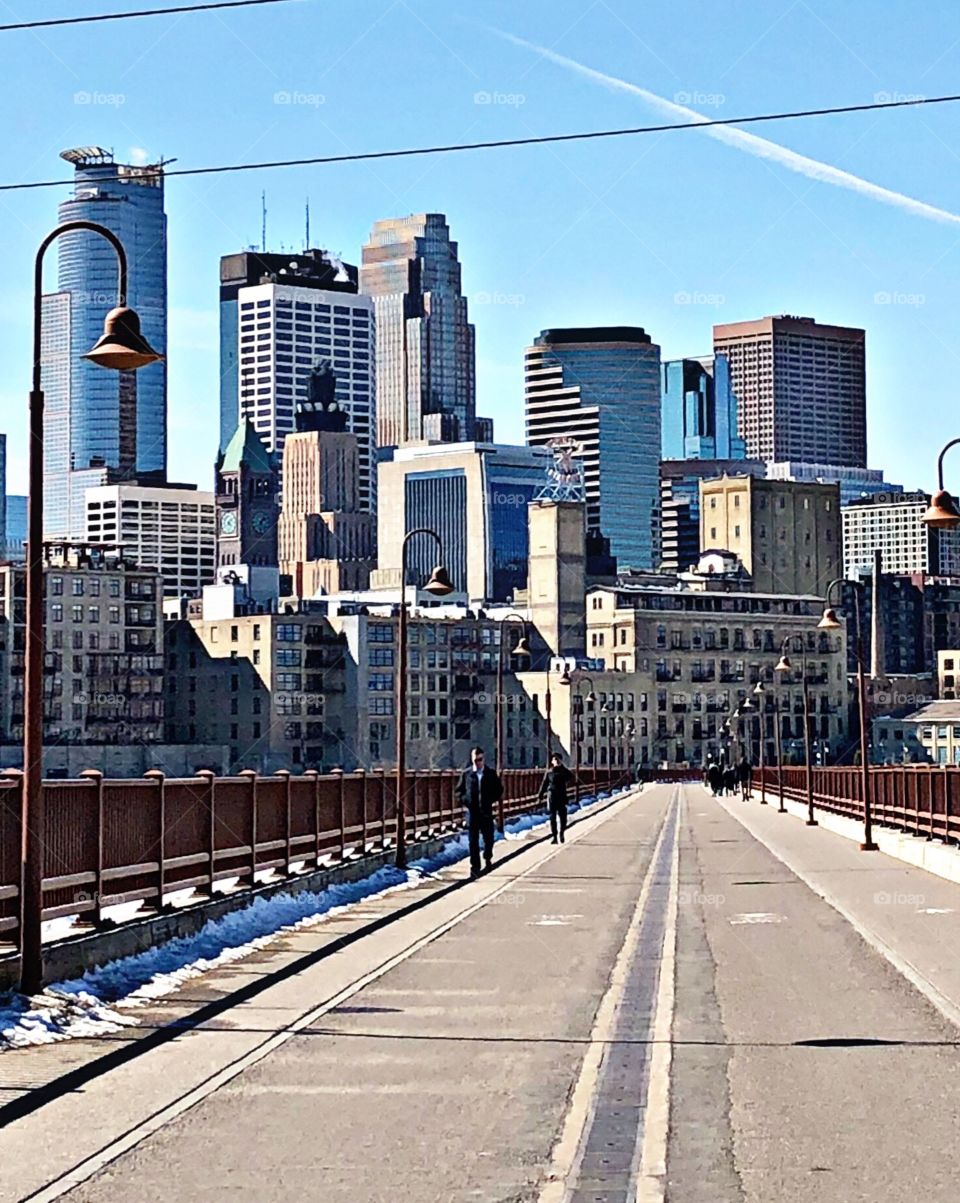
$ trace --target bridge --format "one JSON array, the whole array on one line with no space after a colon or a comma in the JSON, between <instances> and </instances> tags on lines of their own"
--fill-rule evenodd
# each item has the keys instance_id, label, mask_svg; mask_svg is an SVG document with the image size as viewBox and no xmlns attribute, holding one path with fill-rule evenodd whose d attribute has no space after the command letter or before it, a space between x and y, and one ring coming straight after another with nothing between
<instances>
[{"instance_id":1,"label":"bridge","mask_svg":"<svg viewBox=\"0 0 960 1203\"><path fill-rule=\"evenodd\" d=\"M113 1028L0 1053L0 1201L70 1199L78 1203L243 1198L276 1201L611 1201L956 1200L951 1148L960 1113L955 1057L960 1023L960 867L953 864L953 778L942 770L911 778L903 794L874 782L879 852L861 852L856 773L817 778L817 827L807 827L806 779L792 771L768 775L751 799L712 796L697 780L662 781L588 800L574 815L565 844L553 845L543 824L509 822L492 871L471 882L463 858L414 865L403 889L384 890L259 942L241 957L210 961L165 992L117 1004ZM933 872L908 861L907 845L924 848Z\"/></svg>"}]
</instances>

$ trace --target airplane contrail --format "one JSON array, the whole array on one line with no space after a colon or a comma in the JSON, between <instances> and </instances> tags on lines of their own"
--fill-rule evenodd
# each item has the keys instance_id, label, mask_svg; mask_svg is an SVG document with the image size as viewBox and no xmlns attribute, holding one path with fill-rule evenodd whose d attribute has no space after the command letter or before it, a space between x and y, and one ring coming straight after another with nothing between
<instances>
[{"instance_id":1,"label":"airplane contrail","mask_svg":"<svg viewBox=\"0 0 960 1203\"><path fill-rule=\"evenodd\" d=\"M767 139L734 127L708 125L704 133L743 152L778 164L805 177L858 193L916 216L947 224L960 224L960 215L923 202L904 194L878 185L834 166L798 153ZM490 31L516 45L530 50L566 69L611 89L638 97L664 114L697 122L709 122L709 118L698 112L627 81L589 67L568 57L509 33L494 28Z\"/></svg>"}]
</instances>

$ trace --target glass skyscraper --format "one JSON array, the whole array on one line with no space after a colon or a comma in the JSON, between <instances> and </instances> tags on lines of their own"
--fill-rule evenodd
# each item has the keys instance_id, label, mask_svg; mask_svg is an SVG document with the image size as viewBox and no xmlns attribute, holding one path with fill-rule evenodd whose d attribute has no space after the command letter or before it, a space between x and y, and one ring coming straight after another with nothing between
<instances>
[{"instance_id":1,"label":"glass skyscraper","mask_svg":"<svg viewBox=\"0 0 960 1203\"><path fill-rule=\"evenodd\" d=\"M663 367L662 410L662 459L732 460L745 458L745 443L737 432L737 401L732 389L729 363L723 354L705 360L685 359L666 362Z\"/></svg>"},{"instance_id":2,"label":"glass skyscraper","mask_svg":"<svg viewBox=\"0 0 960 1203\"><path fill-rule=\"evenodd\" d=\"M658 535L661 416L660 349L640 327L598 327L544 330L525 352L526 433L528 445L548 445L552 438L574 438L579 444L584 465L588 531L600 531L610 542L610 550L622 568L654 568Z\"/></svg>"},{"instance_id":3,"label":"glass skyscraper","mask_svg":"<svg viewBox=\"0 0 960 1203\"><path fill-rule=\"evenodd\" d=\"M427 438L451 442L476 438L475 331L468 319L467 300L463 297L457 243L452 241L445 217L440 214L421 214L376 222L361 255L360 291L374 299L376 319L377 441L380 447L397 446Z\"/></svg>"},{"instance_id":4,"label":"glass skyscraper","mask_svg":"<svg viewBox=\"0 0 960 1203\"><path fill-rule=\"evenodd\" d=\"M99 477L164 482L167 462L166 363L162 360L133 373L107 371L82 358L102 334L105 314L117 304L117 265L115 251L103 238L83 230L65 235L58 241L58 292L44 299L43 383L46 396L47 430L45 445L45 533L55 537L83 537L83 528L73 529L77 516L86 517L81 493L91 482L89 472ZM167 342L167 267L163 164L136 166L115 163L111 153L97 147L81 147L61 154L75 169L74 196L59 206L59 223L82 219L100 223L117 235L127 252L129 277L126 303L137 311L146 340L163 355Z\"/></svg>"}]
</instances>

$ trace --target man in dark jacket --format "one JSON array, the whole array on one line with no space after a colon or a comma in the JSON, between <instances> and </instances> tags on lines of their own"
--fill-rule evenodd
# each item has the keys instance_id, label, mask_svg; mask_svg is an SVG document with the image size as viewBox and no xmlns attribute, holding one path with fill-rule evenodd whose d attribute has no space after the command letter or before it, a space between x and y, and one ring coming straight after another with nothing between
<instances>
[{"instance_id":1,"label":"man in dark jacket","mask_svg":"<svg viewBox=\"0 0 960 1203\"><path fill-rule=\"evenodd\" d=\"M485 765L484 751L476 746L471 753L472 767L463 772L458 783L458 798L467 812L470 859L472 877L478 877L481 871L480 852L480 838L482 834L484 846L484 871L488 871L492 864L494 837L494 807L503 794L503 786L495 770Z\"/></svg>"},{"instance_id":2,"label":"man in dark jacket","mask_svg":"<svg viewBox=\"0 0 960 1203\"><path fill-rule=\"evenodd\" d=\"M738 779L741 787L741 792L743 800L750 800L752 797L752 765L745 755L742 755L737 766Z\"/></svg>"},{"instance_id":3,"label":"man in dark jacket","mask_svg":"<svg viewBox=\"0 0 960 1203\"><path fill-rule=\"evenodd\" d=\"M551 755L550 762L539 791L539 798L548 797L552 843L561 842L565 842L565 832L567 824L567 789L574 776L563 763L561 755L555 752Z\"/></svg>"}]
</instances>

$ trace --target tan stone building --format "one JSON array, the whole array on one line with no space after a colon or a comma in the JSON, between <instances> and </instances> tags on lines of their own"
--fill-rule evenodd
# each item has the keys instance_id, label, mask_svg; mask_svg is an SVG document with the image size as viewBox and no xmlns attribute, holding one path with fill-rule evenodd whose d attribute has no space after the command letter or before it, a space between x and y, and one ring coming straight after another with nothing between
<instances>
[{"instance_id":1,"label":"tan stone building","mask_svg":"<svg viewBox=\"0 0 960 1203\"><path fill-rule=\"evenodd\" d=\"M960 688L958 684L960 680L960 650L937 650L938 685L938 695L940 699L955 700L960 696Z\"/></svg>"},{"instance_id":2,"label":"tan stone building","mask_svg":"<svg viewBox=\"0 0 960 1203\"><path fill-rule=\"evenodd\" d=\"M164 737L162 578L157 571L141 569L130 562L120 549L81 544L51 543L45 547L44 686L44 739L69 744L158 744ZM23 739L26 595L25 568L5 564L0 569L0 741L19 742Z\"/></svg>"},{"instance_id":3,"label":"tan stone building","mask_svg":"<svg viewBox=\"0 0 960 1203\"><path fill-rule=\"evenodd\" d=\"M329 593L367 588L373 560L373 515L358 510L359 455L357 437L347 431L310 430L287 434L283 454L283 503L278 525L278 549L281 572L291 576L293 596L309 598L320 592Z\"/></svg>"},{"instance_id":4,"label":"tan stone building","mask_svg":"<svg viewBox=\"0 0 960 1203\"><path fill-rule=\"evenodd\" d=\"M356 767L354 724L355 702L347 693L346 640L306 603L285 613L243 614L217 619L188 618L167 625L167 741L228 746L231 773L247 768L265 772L311 768L326 771L338 766L349 770Z\"/></svg>"},{"instance_id":5,"label":"tan stone building","mask_svg":"<svg viewBox=\"0 0 960 1203\"><path fill-rule=\"evenodd\" d=\"M839 485L770 480L747 476L724 476L720 479L700 482L700 534L702 550L721 549L737 554L758 592L794 594L807 593L823 595L830 581L843 575L842 538Z\"/></svg>"},{"instance_id":6,"label":"tan stone building","mask_svg":"<svg viewBox=\"0 0 960 1203\"><path fill-rule=\"evenodd\" d=\"M596 588L587 595L587 654L622 674L649 680L649 758L656 762L700 764L724 751L722 724L745 698L756 704L753 689L758 681L765 683L764 756L770 764L775 758L775 706L780 706L784 757L800 756L803 736L802 659L796 637L804 640L813 732L821 757L833 756L846 748L848 697L844 634L818 631L823 602L818 598L679 585L675 588ZM751 713L732 733L755 762L759 760L759 716ZM790 655L794 670L785 681L773 673L783 640L791 635Z\"/></svg>"}]
</instances>

